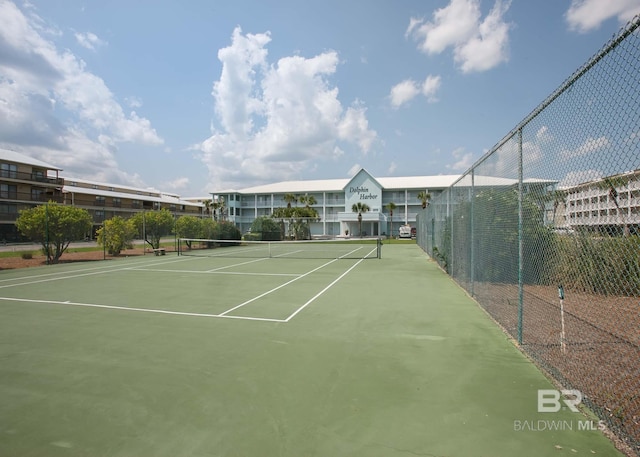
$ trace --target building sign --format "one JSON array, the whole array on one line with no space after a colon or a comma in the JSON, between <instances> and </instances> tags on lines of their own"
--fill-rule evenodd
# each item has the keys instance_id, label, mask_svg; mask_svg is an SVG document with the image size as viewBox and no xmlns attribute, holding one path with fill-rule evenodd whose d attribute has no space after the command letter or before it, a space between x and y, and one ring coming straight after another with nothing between
<instances>
[{"instance_id":1,"label":"building sign","mask_svg":"<svg viewBox=\"0 0 640 457\"><path fill-rule=\"evenodd\" d=\"M353 194L357 192L359 200L375 200L379 198L379 195L371 193L367 187L359 186L357 187L351 187L349 188L349 192Z\"/></svg>"},{"instance_id":2,"label":"building sign","mask_svg":"<svg viewBox=\"0 0 640 457\"><path fill-rule=\"evenodd\" d=\"M361 202L369 206L371 212L380 212L382 204L382 189L379 183L368 173L362 169L352 179L345 188L345 195L346 211L350 210L353 204Z\"/></svg>"}]
</instances>

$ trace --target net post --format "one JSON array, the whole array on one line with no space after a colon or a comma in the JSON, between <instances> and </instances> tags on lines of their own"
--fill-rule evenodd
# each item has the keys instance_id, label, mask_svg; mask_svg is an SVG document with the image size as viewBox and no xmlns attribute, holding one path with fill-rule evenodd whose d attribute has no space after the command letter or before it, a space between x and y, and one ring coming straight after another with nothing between
<instances>
[{"instance_id":1,"label":"net post","mask_svg":"<svg viewBox=\"0 0 640 457\"><path fill-rule=\"evenodd\" d=\"M177 255L180 256L181 254L181 238L177 238Z\"/></svg>"},{"instance_id":2,"label":"net post","mask_svg":"<svg viewBox=\"0 0 640 457\"><path fill-rule=\"evenodd\" d=\"M380 259L381 259L382 240L381 238L377 238L377 258Z\"/></svg>"}]
</instances>

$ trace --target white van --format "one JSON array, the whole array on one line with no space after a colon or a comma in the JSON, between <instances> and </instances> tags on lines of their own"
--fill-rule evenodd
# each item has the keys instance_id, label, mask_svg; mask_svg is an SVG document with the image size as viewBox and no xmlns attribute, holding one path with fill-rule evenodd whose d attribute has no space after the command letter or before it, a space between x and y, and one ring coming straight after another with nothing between
<instances>
[{"instance_id":1,"label":"white van","mask_svg":"<svg viewBox=\"0 0 640 457\"><path fill-rule=\"evenodd\" d=\"M412 230L410 225L404 225L399 227L399 238L411 238L412 236Z\"/></svg>"}]
</instances>

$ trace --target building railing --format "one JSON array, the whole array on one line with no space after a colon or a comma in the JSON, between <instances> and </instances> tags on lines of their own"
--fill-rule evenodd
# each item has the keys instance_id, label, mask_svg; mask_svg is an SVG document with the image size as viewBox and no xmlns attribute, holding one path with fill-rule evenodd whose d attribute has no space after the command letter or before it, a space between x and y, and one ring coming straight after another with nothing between
<instances>
[{"instance_id":1,"label":"building railing","mask_svg":"<svg viewBox=\"0 0 640 457\"><path fill-rule=\"evenodd\" d=\"M29 173L25 172L16 171L8 170L0 170L0 180L14 180L23 181L34 182L45 185L61 186L65 183L63 178L56 178L48 177L40 173L36 172Z\"/></svg>"}]
</instances>

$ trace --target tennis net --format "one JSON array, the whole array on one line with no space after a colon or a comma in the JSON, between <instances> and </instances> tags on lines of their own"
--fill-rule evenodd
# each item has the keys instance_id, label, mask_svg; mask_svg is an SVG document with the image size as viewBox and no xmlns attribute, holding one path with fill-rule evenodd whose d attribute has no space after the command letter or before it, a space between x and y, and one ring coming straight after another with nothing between
<instances>
[{"instance_id":1,"label":"tennis net","mask_svg":"<svg viewBox=\"0 0 640 457\"><path fill-rule=\"evenodd\" d=\"M343 259L366 259L381 258L381 239L355 240L317 240L295 241L255 241L178 238L178 255L206 256L217 257L258 258Z\"/></svg>"}]
</instances>

